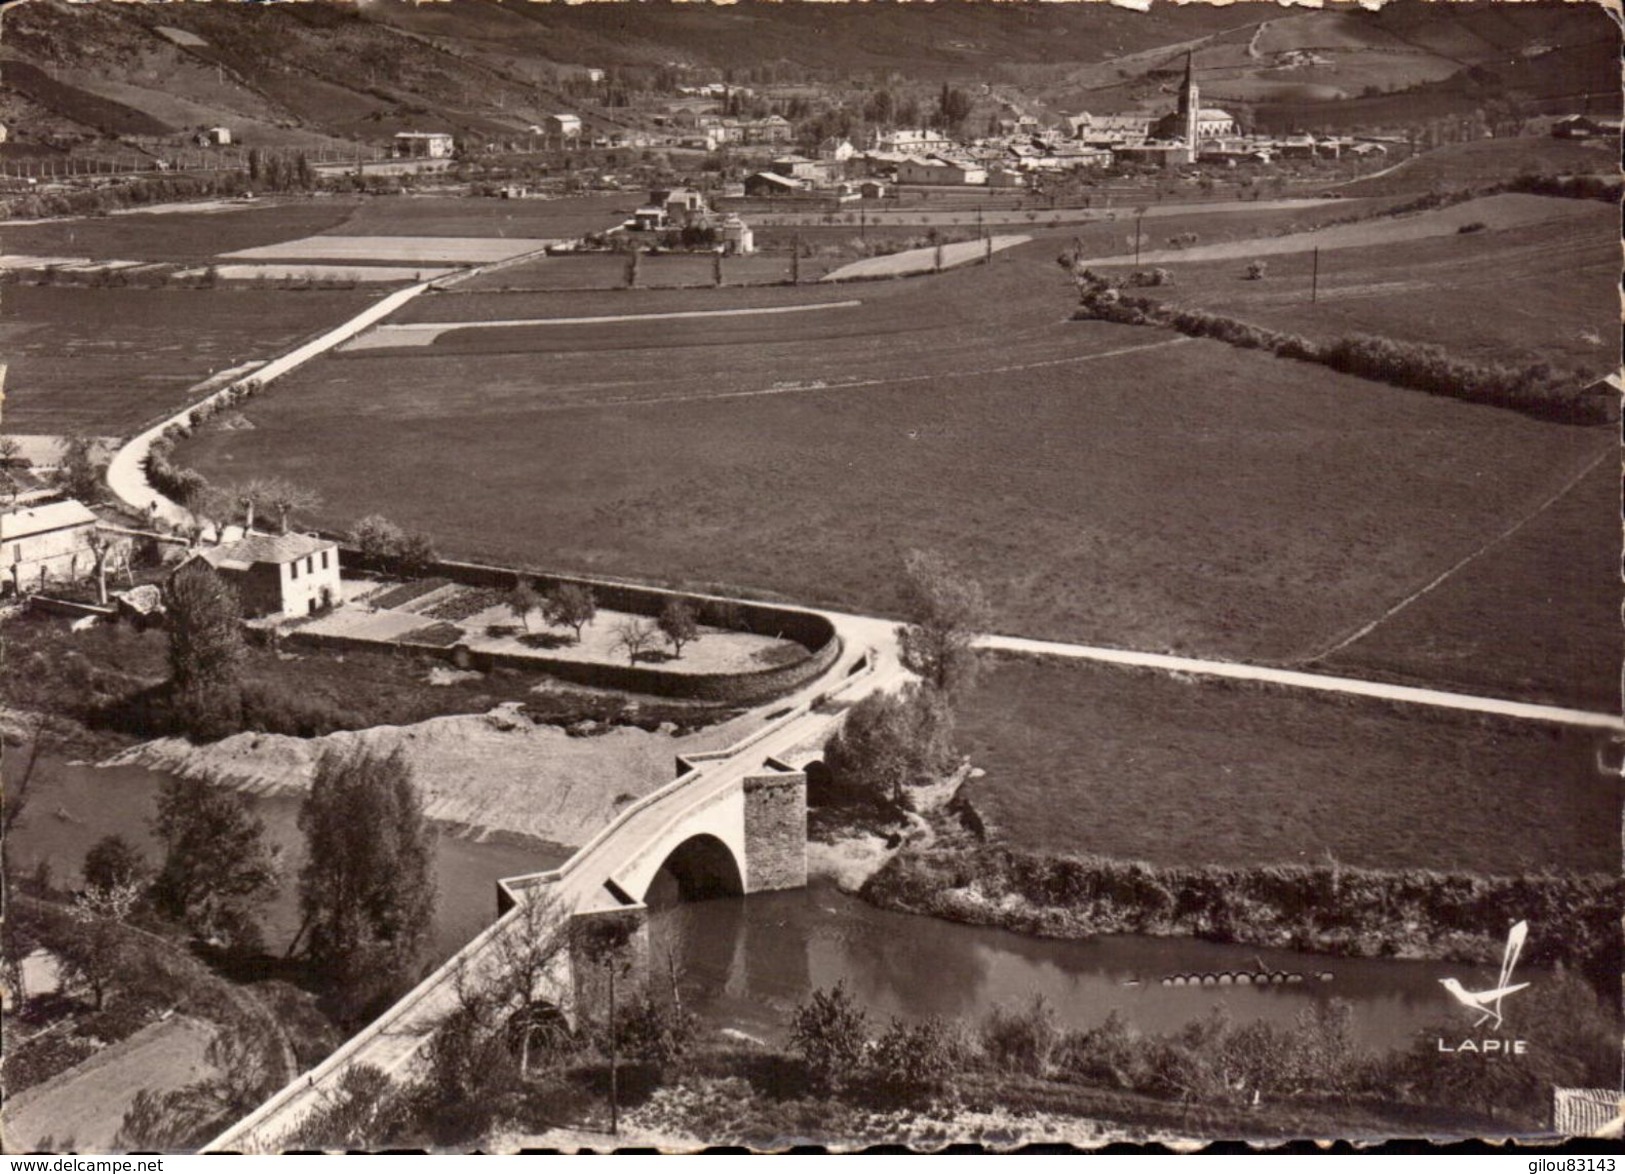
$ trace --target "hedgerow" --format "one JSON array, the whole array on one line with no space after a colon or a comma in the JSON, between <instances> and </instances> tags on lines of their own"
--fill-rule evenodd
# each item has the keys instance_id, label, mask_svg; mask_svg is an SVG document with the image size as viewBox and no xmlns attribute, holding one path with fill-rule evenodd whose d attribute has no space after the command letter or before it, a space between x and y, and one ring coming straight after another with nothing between
<instances>
[{"instance_id":1,"label":"hedgerow","mask_svg":"<svg viewBox=\"0 0 1625 1174\"><path fill-rule=\"evenodd\" d=\"M1347 335L1327 343L1262 327L1200 308L1176 308L1149 296L1127 294L1107 278L1086 269L1076 275L1081 300L1074 319L1098 319L1125 324L1161 326L1192 337L1210 338L1243 348L1264 350L1281 357L1318 363L1346 374L1445 397L1510 409L1538 418L1577 424L1597 424L1607 420L1606 399L1585 392L1583 379L1572 373L1559 373L1546 363L1523 365L1479 362L1455 357L1436 345L1363 334Z\"/></svg>"}]
</instances>

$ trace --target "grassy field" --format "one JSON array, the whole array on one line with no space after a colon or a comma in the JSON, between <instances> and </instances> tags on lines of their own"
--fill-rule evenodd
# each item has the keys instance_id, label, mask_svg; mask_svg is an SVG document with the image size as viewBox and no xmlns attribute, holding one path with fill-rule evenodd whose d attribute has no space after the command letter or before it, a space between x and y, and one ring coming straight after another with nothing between
<instances>
[{"instance_id":1,"label":"grassy field","mask_svg":"<svg viewBox=\"0 0 1625 1174\"><path fill-rule=\"evenodd\" d=\"M1318 302L1309 303L1315 258L1308 250L1267 258L1267 277L1260 281L1247 280L1242 259L1182 263L1172 258L1158 262L1172 271L1177 285L1155 293L1176 304L1199 306L1263 326L1325 340L1355 331L1436 344L1464 358L1521 363L1544 361L1603 372L1618 358L1616 281L1618 276L1617 210L1599 201L1544 200L1566 216L1513 229L1455 232L1403 244L1403 265L1398 265L1391 243L1323 251L1319 257ZM1477 222L1476 201L1451 210L1465 223Z\"/></svg>"},{"instance_id":2,"label":"grassy field","mask_svg":"<svg viewBox=\"0 0 1625 1174\"><path fill-rule=\"evenodd\" d=\"M233 206L219 211L139 213L4 226L5 252L40 256L64 256L151 261L204 261L229 251L262 246L337 228L357 206L355 199L331 198Z\"/></svg>"},{"instance_id":3,"label":"grassy field","mask_svg":"<svg viewBox=\"0 0 1625 1174\"><path fill-rule=\"evenodd\" d=\"M908 547L936 547L959 559L999 600L999 630L1142 648L1285 662L1316 654L1529 513L1610 442L1601 432L1555 426L1148 329L1066 321L1073 293L1044 241L954 274L852 287L864 310L777 316L777 338L739 334L739 319L537 329L509 354L498 330L452 333L441 346L337 356L308 367L249 411L255 431L199 437L179 454L215 479L278 472L321 490L338 525L375 510L430 532L458 554L540 560L561 569L740 587L856 609L898 607L896 560ZM1596 623L1614 584L1590 580L1554 621L1575 649L1600 637ZM1560 661L1572 693L1595 695L1594 657L1570 652ZM1508 640L1521 639L1516 615L1547 611L1538 582L1506 602ZM731 298L739 291L694 291L692 309ZM546 295L514 296L532 308Z\"/></svg>"},{"instance_id":4,"label":"grassy field","mask_svg":"<svg viewBox=\"0 0 1625 1174\"><path fill-rule=\"evenodd\" d=\"M1523 869L1610 872L1618 865L1618 807L1615 784L1595 768L1599 734L1528 723L1494 722L1435 710L1235 687L1104 667L1023 658L998 661L961 711L959 740L987 775L969 782L966 793L1001 842L1020 850L1090 853L1169 864L1324 863L1327 853L1344 865L1378 868L1424 867L1514 874Z\"/></svg>"},{"instance_id":5,"label":"grassy field","mask_svg":"<svg viewBox=\"0 0 1625 1174\"><path fill-rule=\"evenodd\" d=\"M0 327L9 366L5 412L6 430L24 433L112 435L125 433L167 409L184 405L186 389L217 371L252 360L273 358L304 338L344 321L381 295L377 290L301 290L107 289L18 285L6 289L6 320Z\"/></svg>"},{"instance_id":6,"label":"grassy field","mask_svg":"<svg viewBox=\"0 0 1625 1174\"><path fill-rule=\"evenodd\" d=\"M1408 160L1388 174L1363 178L1339 188L1341 195L1382 197L1444 189L1467 188L1504 181L1524 172L1546 173L1613 174L1617 165L1609 141L1583 142L1540 136L1490 139L1446 145Z\"/></svg>"},{"instance_id":7,"label":"grassy field","mask_svg":"<svg viewBox=\"0 0 1625 1174\"><path fill-rule=\"evenodd\" d=\"M1318 666L1349 675L1388 676L1470 692L1509 690L1521 696L1579 703L1594 710L1619 712L1620 666L1625 656L1619 622L1620 592L1618 581L1620 489L1617 469L1606 459L1538 519L1487 551L1479 560ZM1576 639L1582 627L1590 635Z\"/></svg>"},{"instance_id":8,"label":"grassy field","mask_svg":"<svg viewBox=\"0 0 1625 1174\"><path fill-rule=\"evenodd\" d=\"M1242 261L1263 257L1376 246L1408 248L1467 231L1502 230L1528 230L1551 223L1571 223L1595 233L1599 218L1588 201L1513 193L1503 193L1431 210L1398 215L1362 218L1348 223L1336 223L1336 215L1320 225L1288 226L1287 230L1256 238L1214 242L1193 242L1183 247L1172 237L1160 248L1155 239L1143 241L1140 264L1196 263L1213 260ZM1133 254L1119 251L1114 263L1126 264L1133 261ZM1132 247L1132 232L1125 240ZM1084 253L1086 259L1099 255Z\"/></svg>"},{"instance_id":9,"label":"grassy field","mask_svg":"<svg viewBox=\"0 0 1625 1174\"><path fill-rule=\"evenodd\" d=\"M331 231L344 235L415 235L434 236L574 238L590 232L601 232L622 223L641 200L641 193L633 192L554 199L476 199L447 196L408 196L372 198L361 203L349 218Z\"/></svg>"}]
</instances>

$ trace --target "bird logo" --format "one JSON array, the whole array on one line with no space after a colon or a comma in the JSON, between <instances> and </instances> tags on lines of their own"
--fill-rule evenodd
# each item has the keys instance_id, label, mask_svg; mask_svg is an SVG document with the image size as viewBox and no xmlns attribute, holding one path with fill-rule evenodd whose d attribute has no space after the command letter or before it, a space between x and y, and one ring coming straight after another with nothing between
<instances>
[{"instance_id":1,"label":"bird logo","mask_svg":"<svg viewBox=\"0 0 1625 1174\"><path fill-rule=\"evenodd\" d=\"M1439 981L1453 997L1466 1008L1479 1014L1475 1027L1493 1019L1495 1031L1500 1029L1503 1019L1501 1004L1504 998L1529 986L1528 982L1511 984L1510 980L1527 936L1528 928L1526 921L1520 921L1510 928L1497 985L1492 989L1481 991L1469 991L1453 976Z\"/></svg>"}]
</instances>

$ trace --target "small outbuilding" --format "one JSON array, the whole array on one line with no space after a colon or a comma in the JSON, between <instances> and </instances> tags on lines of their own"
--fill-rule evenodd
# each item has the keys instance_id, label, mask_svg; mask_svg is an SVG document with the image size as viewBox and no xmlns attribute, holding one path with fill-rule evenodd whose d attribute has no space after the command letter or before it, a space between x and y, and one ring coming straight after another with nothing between
<instances>
[{"instance_id":1,"label":"small outbuilding","mask_svg":"<svg viewBox=\"0 0 1625 1174\"><path fill-rule=\"evenodd\" d=\"M75 581L91 569L95 560L90 545L97 526L96 515L79 501L68 500L7 510L0 514L0 568L4 568L4 591L19 594L27 588L53 580Z\"/></svg>"},{"instance_id":2,"label":"small outbuilding","mask_svg":"<svg viewBox=\"0 0 1625 1174\"><path fill-rule=\"evenodd\" d=\"M723 250L726 255L747 255L755 252L753 232L743 219L737 215L731 213L723 221L721 227Z\"/></svg>"},{"instance_id":3,"label":"small outbuilding","mask_svg":"<svg viewBox=\"0 0 1625 1174\"><path fill-rule=\"evenodd\" d=\"M244 615L249 618L280 613L286 616L304 616L333 605L342 598L337 542L300 533L283 535L254 535L242 540L199 550L186 563L202 559L235 588Z\"/></svg>"}]
</instances>

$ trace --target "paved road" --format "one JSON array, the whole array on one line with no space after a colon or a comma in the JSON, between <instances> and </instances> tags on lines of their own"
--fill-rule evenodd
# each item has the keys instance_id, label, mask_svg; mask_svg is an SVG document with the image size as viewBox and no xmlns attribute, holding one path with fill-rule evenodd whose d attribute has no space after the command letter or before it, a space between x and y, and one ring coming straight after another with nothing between
<instances>
[{"instance_id":1,"label":"paved road","mask_svg":"<svg viewBox=\"0 0 1625 1174\"><path fill-rule=\"evenodd\" d=\"M191 405L158 423L123 445L111 459L106 475L109 488L122 501L146 515L184 526L190 522L190 512L163 495L149 483L144 464L153 444L169 425L183 422L198 405L215 400L250 380L265 384L325 353L402 306L429 288L434 282L424 282L388 295L345 322L274 360L259 367L243 379L234 380L195 405Z\"/></svg>"},{"instance_id":2,"label":"paved road","mask_svg":"<svg viewBox=\"0 0 1625 1174\"><path fill-rule=\"evenodd\" d=\"M980 647L1019 654L1055 656L1221 678L1262 682L1286 687L1384 699L1398 702L1500 715L1506 717L1609 730L1625 730L1625 721L1619 716L1502 699L1239 663L1191 658L1003 636L985 636L978 642Z\"/></svg>"}]
</instances>

